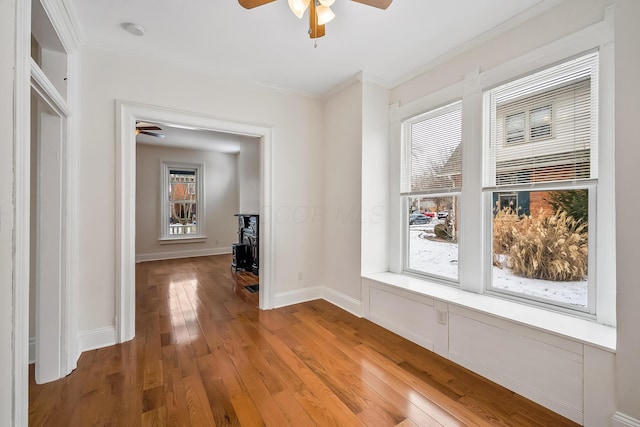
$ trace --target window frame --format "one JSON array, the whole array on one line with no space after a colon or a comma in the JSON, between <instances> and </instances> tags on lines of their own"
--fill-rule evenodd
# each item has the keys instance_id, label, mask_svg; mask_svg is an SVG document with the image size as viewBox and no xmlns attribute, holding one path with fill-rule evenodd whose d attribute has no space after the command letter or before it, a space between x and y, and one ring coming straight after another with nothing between
<instances>
[{"instance_id":1,"label":"window frame","mask_svg":"<svg viewBox=\"0 0 640 427\"><path fill-rule=\"evenodd\" d=\"M460 286L460 274L459 270L456 278L448 277L410 268L410 228L408 219L410 214L409 205L409 200L416 197L421 198L455 197L460 202L462 187L440 188L429 190L414 191L410 188L406 191L402 191L402 186L407 183L401 183L400 199L402 207L402 216L404 220L402 224L402 272L412 276L436 280L441 283L453 286ZM408 171L410 181L412 160L411 143L411 127L416 123L441 115L447 114L457 109L458 104L463 115L464 111L462 99L458 96L403 120L402 125L402 165L401 169ZM457 231L458 244L459 245L460 231L458 226ZM460 257L459 246L458 246L458 258ZM460 211L459 205L456 213ZM461 177L464 171L461 169Z\"/></svg>"},{"instance_id":2,"label":"window frame","mask_svg":"<svg viewBox=\"0 0 640 427\"><path fill-rule=\"evenodd\" d=\"M204 163L198 163L167 161L162 160L161 163L160 186L160 221L159 240L161 244L172 243L187 243L202 242L206 240L206 236L204 232L206 228L206 209L204 185L205 168ZM196 177L195 188L197 212L197 222L196 233L190 234L170 234L169 230L170 214L169 186L170 175L172 170L194 171Z\"/></svg>"},{"instance_id":3,"label":"window frame","mask_svg":"<svg viewBox=\"0 0 640 427\"><path fill-rule=\"evenodd\" d=\"M485 286L490 269L486 265L491 252L486 247L492 237L490 227L486 226L488 214L485 207L491 205L482 189L485 148L479 143L488 131L482 120L484 112L483 91L518 78L569 60L595 50L599 50L598 151L597 159L591 158L591 166L598 176L597 197L590 197L590 203L595 204L596 218L590 217L589 236L595 243L595 250L589 250L589 264L594 270L595 283L599 283L594 292L594 314L559 309L555 306L534 304L509 298L513 302L539 307L562 314L585 318L602 324L616 326L615 212L614 181L615 170L613 104L614 49L612 23L610 18L599 23L518 57L482 71L478 68L467 73L463 79L409 102L392 104L390 108L390 128L392 140L390 197L398 201L391 203L389 245L389 271L396 274L412 276L404 271L406 207L400 196L401 178L400 165L406 156L403 146L405 135L403 122L460 97L463 101L463 173L465 179L460 198L460 209L467 214L459 218L459 287L484 306L492 306L492 298L506 299L486 291ZM426 293L435 284L449 284L435 278L420 277ZM478 252L484 252L483 257L478 257ZM414 283L411 288L419 290Z\"/></svg>"}]
</instances>

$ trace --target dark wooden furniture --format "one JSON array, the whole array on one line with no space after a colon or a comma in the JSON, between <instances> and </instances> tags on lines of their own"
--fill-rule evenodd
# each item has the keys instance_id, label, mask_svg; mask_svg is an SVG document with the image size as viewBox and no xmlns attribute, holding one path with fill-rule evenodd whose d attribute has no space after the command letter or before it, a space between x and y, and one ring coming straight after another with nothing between
<instances>
[{"instance_id":1,"label":"dark wooden furniture","mask_svg":"<svg viewBox=\"0 0 640 427\"><path fill-rule=\"evenodd\" d=\"M259 214L235 214L238 219L238 243L232 245L232 267L237 272L238 269L243 269L247 271L251 271L254 275L259 275Z\"/></svg>"}]
</instances>

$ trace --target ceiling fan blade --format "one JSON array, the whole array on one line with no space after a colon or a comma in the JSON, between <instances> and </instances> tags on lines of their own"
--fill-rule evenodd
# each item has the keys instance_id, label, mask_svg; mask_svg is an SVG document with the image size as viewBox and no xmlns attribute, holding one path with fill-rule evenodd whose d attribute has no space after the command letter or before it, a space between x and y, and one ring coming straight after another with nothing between
<instances>
[{"instance_id":1,"label":"ceiling fan blade","mask_svg":"<svg viewBox=\"0 0 640 427\"><path fill-rule=\"evenodd\" d=\"M163 129L157 126L136 126L137 129L142 130L161 130Z\"/></svg>"},{"instance_id":2,"label":"ceiling fan blade","mask_svg":"<svg viewBox=\"0 0 640 427\"><path fill-rule=\"evenodd\" d=\"M139 134L143 134L152 136L162 138L166 137L165 136L165 135L153 132L150 132L141 130L140 132L139 130Z\"/></svg>"},{"instance_id":3,"label":"ceiling fan blade","mask_svg":"<svg viewBox=\"0 0 640 427\"><path fill-rule=\"evenodd\" d=\"M251 9L274 1L276 0L238 0L239 4L245 8L247 9Z\"/></svg>"},{"instance_id":4,"label":"ceiling fan blade","mask_svg":"<svg viewBox=\"0 0 640 427\"><path fill-rule=\"evenodd\" d=\"M310 0L309 5L309 36L313 39L325 36L325 25L319 25L317 16L315 2Z\"/></svg>"},{"instance_id":5,"label":"ceiling fan blade","mask_svg":"<svg viewBox=\"0 0 640 427\"><path fill-rule=\"evenodd\" d=\"M352 0L354 1L363 4L381 9L387 9L392 2L392 0Z\"/></svg>"}]
</instances>

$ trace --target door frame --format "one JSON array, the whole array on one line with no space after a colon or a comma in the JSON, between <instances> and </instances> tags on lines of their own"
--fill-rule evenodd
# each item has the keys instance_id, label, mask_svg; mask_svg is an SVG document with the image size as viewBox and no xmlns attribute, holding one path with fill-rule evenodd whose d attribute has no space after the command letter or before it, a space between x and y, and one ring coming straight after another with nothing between
<instances>
[{"instance_id":1,"label":"door frame","mask_svg":"<svg viewBox=\"0 0 640 427\"><path fill-rule=\"evenodd\" d=\"M261 171L260 210L261 226L260 247L261 261L259 300L259 307L264 310L273 308L272 270L272 222L268 220L272 203L272 126L227 120L195 113L119 100L116 104L117 139L116 148L116 326L117 341L121 343L133 339L135 335L135 216L136 194L136 150L135 131L136 121L170 123L200 129L241 135L260 138L260 157Z\"/></svg>"},{"instance_id":2,"label":"door frame","mask_svg":"<svg viewBox=\"0 0 640 427\"><path fill-rule=\"evenodd\" d=\"M57 156L43 156L38 153L37 175L37 223L35 240L36 246L36 277L30 277L29 282L35 281L36 305L35 321L36 325L35 340L35 379L38 384L49 382L63 377L75 369L77 357L77 312L74 302L77 291L73 285L74 269L70 254L74 244L75 213L70 210L73 194L72 188L76 185L71 178L71 169L68 156L70 133L68 128L71 111L67 103L40 68L31 60L31 92L46 106L49 113L57 122L52 129L45 130L44 134L40 128L42 124L38 121L37 135L30 135L30 139L37 137L38 152L54 149L49 154L57 153ZM52 246L42 236L41 222L45 219L41 202L46 196L52 202L58 219L56 224L47 224L53 229L46 232L53 232L58 238L53 240L57 247ZM42 182L51 183L50 191L44 191L40 186ZM48 258L47 267L43 267L43 258ZM47 176L41 176L44 170Z\"/></svg>"}]
</instances>

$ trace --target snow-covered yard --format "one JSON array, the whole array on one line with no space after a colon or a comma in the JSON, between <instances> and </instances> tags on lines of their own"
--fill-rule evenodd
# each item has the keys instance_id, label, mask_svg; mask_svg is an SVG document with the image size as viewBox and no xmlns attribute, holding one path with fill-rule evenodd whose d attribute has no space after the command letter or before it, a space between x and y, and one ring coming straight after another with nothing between
<instances>
[{"instance_id":1,"label":"snow-covered yard","mask_svg":"<svg viewBox=\"0 0 640 427\"><path fill-rule=\"evenodd\" d=\"M454 243L443 242L420 237L420 235L433 236L433 227L440 221L435 220L431 224L410 226L409 257L409 265L411 269L454 279L458 279L458 245ZM501 269L493 266L493 287L509 291L546 299L562 303L586 307L587 303L587 281L571 282L558 282L520 277L513 274L510 269L506 268Z\"/></svg>"}]
</instances>

